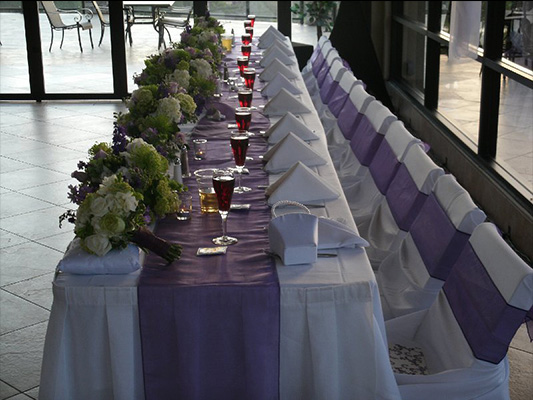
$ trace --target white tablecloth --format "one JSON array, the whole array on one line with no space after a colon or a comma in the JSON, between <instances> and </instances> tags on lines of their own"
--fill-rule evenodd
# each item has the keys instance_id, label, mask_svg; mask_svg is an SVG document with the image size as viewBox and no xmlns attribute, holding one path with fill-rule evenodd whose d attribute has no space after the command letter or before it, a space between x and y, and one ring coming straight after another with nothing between
<instances>
[{"instance_id":1,"label":"white tablecloth","mask_svg":"<svg viewBox=\"0 0 533 400\"><path fill-rule=\"evenodd\" d=\"M386 337L377 284L365 251L359 248L337 250L338 256L334 258L320 258L317 263L307 265L285 266L278 262L277 268L281 291L280 373L280 396L282 400L307 399L399 399L400 395L389 362ZM54 300L45 345L40 390L40 400L103 399L127 400L144 399L141 352L137 302L137 286L139 271L128 275L114 276L80 276L61 274L53 281ZM310 209L315 214L341 220L356 230L350 210L328 153L325 135L317 113L301 114L305 124L317 133L320 139L310 142L311 146L329 160L328 165L311 168L336 188L341 196L336 200L327 202L326 207ZM313 106L300 74L292 82L302 90L300 98L306 105ZM271 175L269 181L274 182L280 175ZM299 70L295 63L292 68Z\"/></svg>"}]
</instances>

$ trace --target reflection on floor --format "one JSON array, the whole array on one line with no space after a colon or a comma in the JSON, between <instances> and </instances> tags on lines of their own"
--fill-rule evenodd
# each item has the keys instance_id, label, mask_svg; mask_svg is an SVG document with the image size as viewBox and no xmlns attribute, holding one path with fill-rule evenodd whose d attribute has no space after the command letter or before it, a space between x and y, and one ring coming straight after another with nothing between
<instances>
[{"instance_id":1,"label":"reflection on floor","mask_svg":"<svg viewBox=\"0 0 533 400\"><path fill-rule=\"evenodd\" d=\"M58 228L58 216L71 205L66 196L68 184L74 183L70 175L79 161L86 158L88 147L97 141L111 141L113 113L125 108L118 102L0 102L0 395L0 399L37 399L43 344L52 301L52 281L55 267L73 236L72 227ZM109 44L107 35L101 48L90 49L87 38L83 36L85 50L82 55L78 49L76 34L68 31L62 51L54 44L53 52L44 54L49 74L47 84L70 91L109 91L109 71L103 67L109 58ZM511 366L511 396L513 400L520 400L533 397L533 346L528 340L523 326L512 344L509 354ZM3 92L6 86L20 81L21 72L11 67L24 61L11 54L25 47L20 43L10 43L9 36L4 35L5 16L1 14L0 25L2 42L0 87ZM133 32L134 46L128 50L128 59L131 65L130 71L140 71L144 57L154 51L158 41L153 31L143 36L140 29ZM311 43L316 40L314 29L304 31L295 26L295 41ZM65 59L76 59L71 66L62 67ZM48 26L43 24L43 43L49 43L44 34ZM80 79L82 69L85 76Z\"/></svg>"}]
</instances>

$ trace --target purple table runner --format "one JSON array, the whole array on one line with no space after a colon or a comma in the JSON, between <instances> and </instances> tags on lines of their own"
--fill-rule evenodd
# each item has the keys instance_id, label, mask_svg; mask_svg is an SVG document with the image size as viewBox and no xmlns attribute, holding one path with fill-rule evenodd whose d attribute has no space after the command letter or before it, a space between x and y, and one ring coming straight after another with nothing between
<instances>
[{"instance_id":1,"label":"purple table runner","mask_svg":"<svg viewBox=\"0 0 533 400\"><path fill-rule=\"evenodd\" d=\"M256 186L268 184L268 177L262 169L262 162L259 158L267 149L266 141L258 135L251 138L248 153L254 159L246 164L251 174L243 175L242 183L255 189L249 193L233 195L232 203L251 203L251 210L230 211L227 224L228 234L239 239L237 244L228 247L226 255L198 257L196 253L198 247L212 247L211 238L221 235L221 216L217 213L201 215L195 178L188 178L184 181L193 195L193 215L190 221L178 221L169 217L158 222L154 232L159 236L182 245L183 251L181 259L169 265L160 257L148 255L139 281L138 294L145 388L146 399L279 399L279 313L280 303L279 284L273 259L262 251L269 248L266 228L270 219L270 210L266 202L264 191ZM193 132L193 136L208 138L208 158L203 161L190 160L191 170L212 167L234 167L234 162L229 143L229 131L226 125L235 123L233 110L238 104L237 99L228 99L237 93L225 90L219 102L210 104L226 115L226 121L210 121L203 117ZM250 131L266 130L270 125L269 120L258 112L254 112ZM266 103L256 92L253 105ZM262 86L257 80L256 87Z\"/></svg>"}]
</instances>

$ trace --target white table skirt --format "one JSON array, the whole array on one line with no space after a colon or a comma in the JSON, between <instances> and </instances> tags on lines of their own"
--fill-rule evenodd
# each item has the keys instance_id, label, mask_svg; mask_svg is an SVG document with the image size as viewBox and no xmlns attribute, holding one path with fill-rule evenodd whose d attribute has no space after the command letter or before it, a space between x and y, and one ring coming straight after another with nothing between
<instances>
[{"instance_id":1,"label":"white table skirt","mask_svg":"<svg viewBox=\"0 0 533 400\"><path fill-rule=\"evenodd\" d=\"M336 258L321 258L314 264L286 267L278 261L277 268L281 289L280 398L284 400L305 399L400 399L399 393L389 361L386 336L377 284L367 256L363 249L340 249ZM137 288L138 272L127 275L117 276L78 276L62 274L54 280L54 298L45 345L40 390L40 400L100 399L129 400L144 399L141 352L137 302ZM326 138L317 113L307 113L300 116L306 125L315 131L321 138L309 144L329 161L327 165L311 168L336 188L341 195L337 200L327 202L326 207L310 209L314 214L339 219L356 230L350 210L328 152ZM302 91L300 98L306 105L313 105L300 74L297 79L292 80ZM282 175L271 175L269 180L273 182Z\"/></svg>"}]
</instances>

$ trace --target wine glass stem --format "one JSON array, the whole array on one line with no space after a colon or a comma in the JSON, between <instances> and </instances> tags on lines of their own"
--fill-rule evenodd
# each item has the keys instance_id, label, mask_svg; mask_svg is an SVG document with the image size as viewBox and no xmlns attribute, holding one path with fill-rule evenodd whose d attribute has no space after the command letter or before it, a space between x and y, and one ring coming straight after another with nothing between
<instances>
[{"instance_id":1,"label":"wine glass stem","mask_svg":"<svg viewBox=\"0 0 533 400\"><path fill-rule=\"evenodd\" d=\"M237 187L240 188L241 188L241 182L242 172L242 168L239 168L238 171L238 183Z\"/></svg>"},{"instance_id":2,"label":"wine glass stem","mask_svg":"<svg viewBox=\"0 0 533 400\"><path fill-rule=\"evenodd\" d=\"M220 214L222 219L222 237L225 239L227 235L226 234L226 229L228 212L226 211L219 211Z\"/></svg>"}]
</instances>

